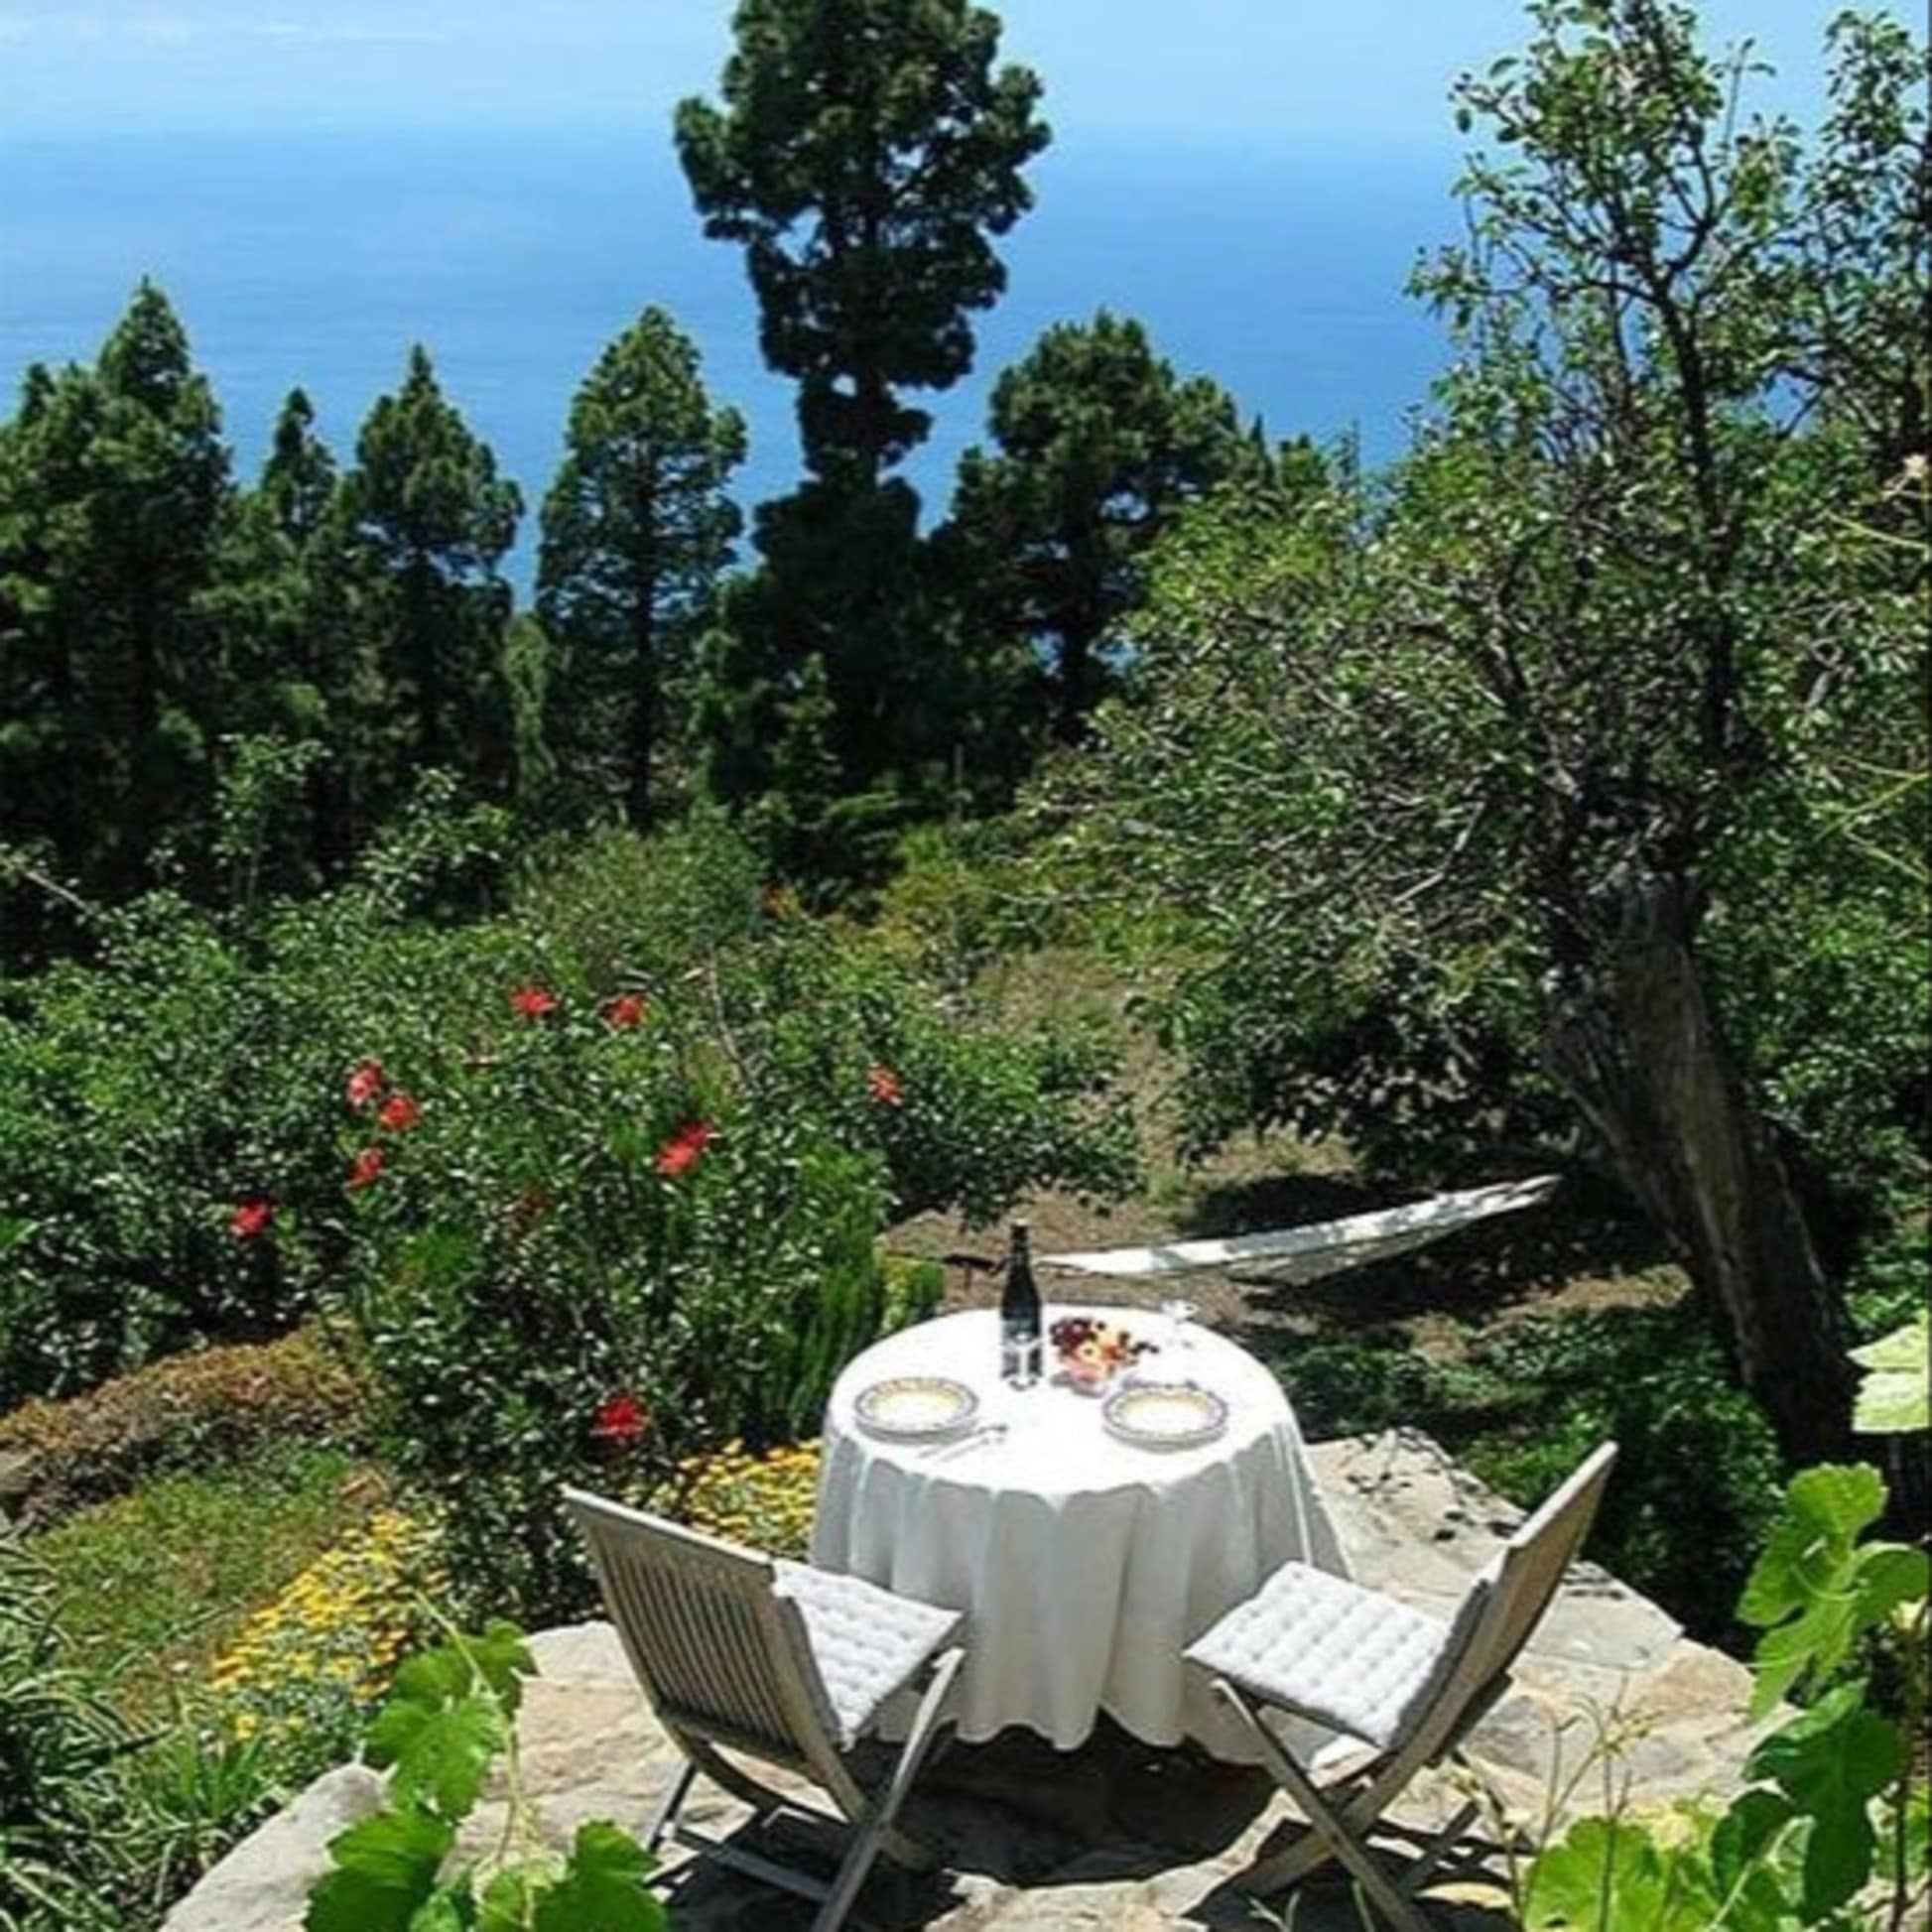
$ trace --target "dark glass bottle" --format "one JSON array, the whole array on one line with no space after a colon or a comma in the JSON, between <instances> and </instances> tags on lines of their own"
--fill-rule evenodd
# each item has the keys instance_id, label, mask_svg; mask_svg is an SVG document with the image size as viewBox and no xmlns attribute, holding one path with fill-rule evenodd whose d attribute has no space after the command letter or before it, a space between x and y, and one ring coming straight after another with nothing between
<instances>
[{"instance_id":1,"label":"dark glass bottle","mask_svg":"<svg viewBox=\"0 0 1932 1932\"><path fill-rule=\"evenodd\" d=\"M1001 1376L1011 1387L1028 1388L1038 1383L1042 1372L1044 1320L1042 1304L1031 1266L1029 1225L1021 1220L1013 1224L1000 1305Z\"/></svg>"}]
</instances>

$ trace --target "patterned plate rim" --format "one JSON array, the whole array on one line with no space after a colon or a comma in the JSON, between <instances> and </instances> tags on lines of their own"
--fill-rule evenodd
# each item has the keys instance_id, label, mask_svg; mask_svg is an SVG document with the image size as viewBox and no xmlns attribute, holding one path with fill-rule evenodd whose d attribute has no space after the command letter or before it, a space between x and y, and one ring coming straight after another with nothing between
<instances>
[{"instance_id":1,"label":"patterned plate rim","mask_svg":"<svg viewBox=\"0 0 1932 1932\"><path fill-rule=\"evenodd\" d=\"M861 1430L880 1439L908 1441L939 1439L970 1427L977 1413L978 1399L973 1390L954 1377L918 1374L883 1377L860 1391L854 1401L854 1416ZM942 1390L959 1398L959 1413L944 1422L898 1425L876 1419L872 1412L881 1396L889 1392L909 1388Z\"/></svg>"},{"instance_id":2,"label":"patterned plate rim","mask_svg":"<svg viewBox=\"0 0 1932 1932\"><path fill-rule=\"evenodd\" d=\"M1230 1411L1225 1399L1217 1392L1192 1381L1149 1382L1141 1381L1116 1389L1103 1400L1100 1419L1110 1434L1132 1446L1159 1449L1182 1449L1198 1447L1217 1439L1227 1427ZM1133 1399L1151 1394L1177 1394L1190 1396L1205 1406L1210 1416L1199 1428L1179 1433L1157 1433L1136 1429L1121 1419L1121 1409Z\"/></svg>"}]
</instances>

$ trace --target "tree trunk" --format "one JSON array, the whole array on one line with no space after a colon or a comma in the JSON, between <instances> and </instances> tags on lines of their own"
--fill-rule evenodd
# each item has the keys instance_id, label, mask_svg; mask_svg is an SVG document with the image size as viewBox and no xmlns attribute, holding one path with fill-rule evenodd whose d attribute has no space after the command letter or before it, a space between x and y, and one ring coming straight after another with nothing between
<instances>
[{"instance_id":1,"label":"tree trunk","mask_svg":"<svg viewBox=\"0 0 1932 1932\"><path fill-rule=\"evenodd\" d=\"M1550 1071L1586 1116L1621 1178L1664 1232L1721 1323L1741 1379L1763 1406L1791 1463L1808 1464L1845 1456L1850 1450L1850 1409L1855 1386L1840 1304L1823 1271L1768 1127L1752 1106L1706 996L1692 942L1693 918L1683 882L1646 879L1624 887L1616 921L1594 962L1553 990L1547 1043Z\"/></svg>"}]
</instances>

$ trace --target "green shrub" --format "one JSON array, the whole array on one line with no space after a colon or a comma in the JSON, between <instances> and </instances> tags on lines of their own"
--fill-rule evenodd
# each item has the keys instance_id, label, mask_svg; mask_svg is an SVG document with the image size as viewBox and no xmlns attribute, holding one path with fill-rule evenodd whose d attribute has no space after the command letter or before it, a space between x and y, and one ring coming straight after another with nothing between
<instances>
[{"instance_id":1,"label":"green shrub","mask_svg":"<svg viewBox=\"0 0 1932 1932\"><path fill-rule=\"evenodd\" d=\"M341 1357L313 1328L268 1344L237 1344L172 1356L67 1401L32 1400L0 1419L0 1457L13 1452L27 1457L27 1481L16 1499L16 1514L26 1523L45 1522L80 1504L118 1494L158 1468L232 1461L286 1440L353 1446L366 1428L366 1392Z\"/></svg>"}]
</instances>

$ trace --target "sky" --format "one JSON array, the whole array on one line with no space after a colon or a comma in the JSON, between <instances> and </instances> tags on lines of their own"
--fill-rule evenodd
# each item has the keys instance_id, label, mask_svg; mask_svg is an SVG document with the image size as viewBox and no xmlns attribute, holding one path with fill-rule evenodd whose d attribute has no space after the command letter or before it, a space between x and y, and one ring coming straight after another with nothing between
<instances>
[{"instance_id":1,"label":"sky","mask_svg":"<svg viewBox=\"0 0 1932 1932\"><path fill-rule=\"evenodd\" d=\"M663 120L681 95L711 88L728 44L730 0L0 0L0 135L87 136L154 130L602 126ZM1508 50L1524 37L1520 0L1003 0L1006 51L1047 77L1049 115L1062 139L1251 144L1313 139L1389 147L1451 144L1444 94L1455 73ZM1709 0L1702 13L1714 36L1750 36L1783 72L1770 97L1803 114L1815 106L1818 36L1842 0Z\"/></svg>"}]
</instances>

